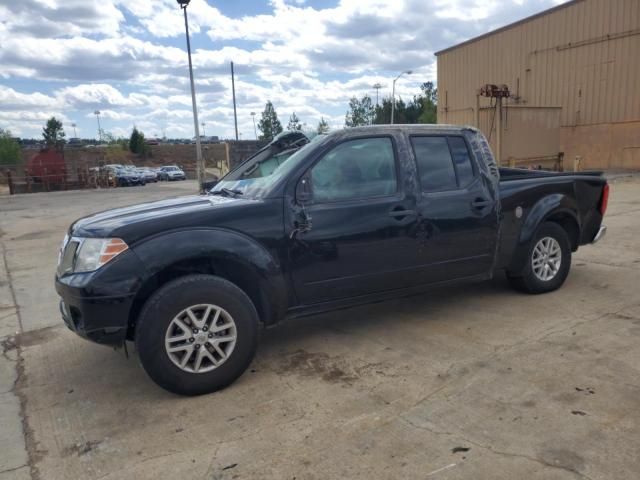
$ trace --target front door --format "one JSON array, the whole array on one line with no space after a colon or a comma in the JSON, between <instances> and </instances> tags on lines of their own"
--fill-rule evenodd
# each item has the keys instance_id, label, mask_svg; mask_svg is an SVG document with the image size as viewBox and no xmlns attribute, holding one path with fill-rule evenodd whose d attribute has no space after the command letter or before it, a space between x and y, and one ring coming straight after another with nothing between
<instances>
[{"instance_id":1,"label":"front door","mask_svg":"<svg viewBox=\"0 0 640 480\"><path fill-rule=\"evenodd\" d=\"M300 303L307 304L333 300L408 286L413 283L417 261L417 242L410 232L414 232L417 220L415 200L403 191L395 141L392 136L377 136L347 140L336 145L323 155L305 175L304 180L310 184L311 200L304 203L305 216L310 219L308 228L293 235L290 241L291 273Z\"/></svg>"}]
</instances>

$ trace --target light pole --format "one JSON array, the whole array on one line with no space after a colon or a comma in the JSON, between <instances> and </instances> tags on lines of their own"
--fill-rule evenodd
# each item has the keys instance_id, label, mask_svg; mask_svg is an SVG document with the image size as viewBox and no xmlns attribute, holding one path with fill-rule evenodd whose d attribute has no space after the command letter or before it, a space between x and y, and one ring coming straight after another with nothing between
<instances>
[{"instance_id":1,"label":"light pole","mask_svg":"<svg viewBox=\"0 0 640 480\"><path fill-rule=\"evenodd\" d=\"M77 126L76 123L72 123L71 126L73 127L74 131L74 138L77 138L76 127Z\"/></svg>"},{"instance_id":2,"label":"light pole","mask_svg":"<svg viewBox=\"0 0 640 480\"><path fill-rule=\"evenodd\" d=\"M381 87L382 89L382 84L378 83L377 83L373 85L373 87L376 91L376 107L380 106L379 105L379 91Z\"/></svg>"},{"instance_id":3,"label":"light pole","mask_svg":"<svg viewBox=\"0 0 640 480\"><path fill-rule=\"evenodd\" d=\"M96 115L98 124L99 144L100 143L102 142L102 131L100 123L100 116L101 112L99 110L95 110L94 113Z\"/></svg>"},{"instance_id":4,"label":"light pole","mask_svg":"<svg viewBox=\"0 0 640 480\"><path fill-rule=\"evenodd\" d=\"M256 141L258 139L257 134L256 126L255 121L255 117L256 113L255 112L251 112L250 114L252 117L254 129L254 133Z\"/></svg>"},{"instance_id":5,"label":"light pole","mask_svg":"<svg viewBox=\"0 0 640 480\"><path fill-rule=\"evenodd\" d=\"M198 122L198 118L193 70L192 64L190 42L187 12L187 10L190 0L177 0L177 2L184 13L185 26L187 45L190 80L191 91L195 133L196 139L197 178L199 191L204 194L204 188L205 168L202 153Z\"/></svg>"},{"instance_id":6,"label":"light pole","mask_svg":"<svg viewBox=\"0 0 640 480\"><path fill-rule=\"evenodd\" d=\"M396 104L395 95L395 86L396 82L401 76L405 74L409 75L413 73L412 72L411 70L401 72L393 81L392 94L392 99L391 120L390 124L394 124L395 102Z\"/></svg>"},{"instance_id":7,"label":"light pole","mask_svg":"<svg viewBox=\"0 0 640 480\"><path fill-rule=\"evenodd\" d=\"M236 103L235 86L234 65L234 61L230 62L231 69L232 91L233 102L234 116L235 134L236 142L239 138L238 131L237 118Z\"/></svg>"}]
</instances>

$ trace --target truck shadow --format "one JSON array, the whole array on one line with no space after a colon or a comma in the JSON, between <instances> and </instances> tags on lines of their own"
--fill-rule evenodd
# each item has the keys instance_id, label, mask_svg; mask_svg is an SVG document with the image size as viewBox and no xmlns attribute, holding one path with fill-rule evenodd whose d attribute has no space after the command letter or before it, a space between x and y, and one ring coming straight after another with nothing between
<instances>
[{"instance_id":1,"label":"truck shadow","mask_svg":"<svg viewBox=\"0 0 640 480\"><path fill-rule=\"evenodd\" d=\"M288 319L273 327L264 330L259 347L261 356L268 357L281 351L295 349L297 344L312 337L320 337L328 334L345 333L366 335L368 331L398 326L399 317L425 323L445 319L455 322L455 317L451 317L450 305L463 303L471 305L475 302L484 301L495 296L514 296L523 295L512 290L503 275L500 274L490 281L468 283L435 288L425 293L372 303L304 317Z\"/></svg>"}]
</instances>

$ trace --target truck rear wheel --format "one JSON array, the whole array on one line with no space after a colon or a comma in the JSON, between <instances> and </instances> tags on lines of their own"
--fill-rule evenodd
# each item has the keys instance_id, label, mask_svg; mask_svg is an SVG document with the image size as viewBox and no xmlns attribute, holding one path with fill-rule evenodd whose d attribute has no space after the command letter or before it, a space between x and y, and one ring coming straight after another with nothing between
<instances>
[{"instance_id":1,"label":"truck rear wheel","mask_svg":"<svg viewBox=\"0 0 640 480\"><path fill-rule=\"evenodd\" d=\"M216 391L232 383L246 370L253 358L257 348L258 332L258 315L250 298L234 284L220 277L199 274L182 277L168 283L152 295L143 308L137 322L135 340L141 363L146 372L158 385L171 392L183 395L199 395Z\"/></svg>"},{"instance_id":2,"label":"truck rear wheel","mask_svg":"<svg viewBox=\"0 0 640 480\"><path fill-rule=\"evenodd\" d=\"M546 293L558 289L564 282L569 273L571 262L571 247L567 232L558 224L551 222L546 222L540 225L528 247L527 261L523 271L516 274L507 271L507 277L514 288L532 294Z\"/></svg>"}]
</instances>

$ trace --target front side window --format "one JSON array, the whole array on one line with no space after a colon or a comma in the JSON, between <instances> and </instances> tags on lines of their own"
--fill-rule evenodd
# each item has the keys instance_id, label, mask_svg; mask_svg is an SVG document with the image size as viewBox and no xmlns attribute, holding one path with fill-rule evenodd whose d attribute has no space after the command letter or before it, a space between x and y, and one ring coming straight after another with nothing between
<instances>
[{"instance_id":1,"label":"front side window","mask_svg":"<svg viewBox=\"0 0 640 480\"><path fill-rule=\"evenodd\" d=\"M326 154L311 170L311 180L314 202L330 202L374 197L394 194L397 190L397 184L394 149L391 138L386 137L377 137L352 140L339 144Z\"/></svg>"}]
</instances>

